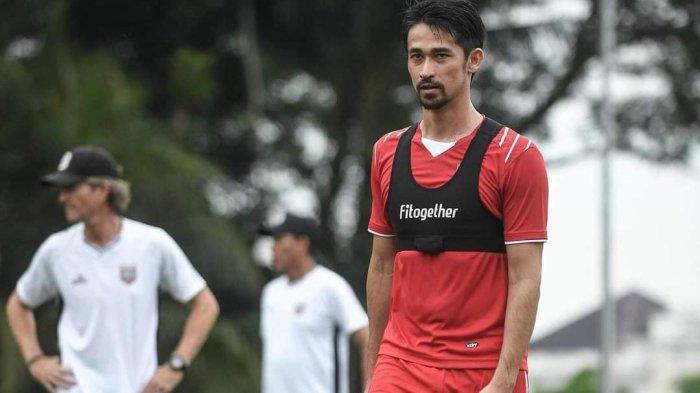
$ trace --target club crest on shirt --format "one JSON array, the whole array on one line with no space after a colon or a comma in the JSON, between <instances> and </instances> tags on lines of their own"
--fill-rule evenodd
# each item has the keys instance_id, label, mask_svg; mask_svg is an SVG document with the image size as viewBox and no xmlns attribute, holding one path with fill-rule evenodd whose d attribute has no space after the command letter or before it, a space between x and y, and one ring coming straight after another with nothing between
<instances>
[{"instance_id":1,"label":"club crest on shirt","mask_svg":"<svg viewBox=\"0 0 700 393\"><path fill-rule=\"evenodd\" d=\"M119 269L120 269L120 277L123 282L127 284L131 284L136 280L137 274L136 266L134 265L121 265Z\"/></svg>"}]
</instances>

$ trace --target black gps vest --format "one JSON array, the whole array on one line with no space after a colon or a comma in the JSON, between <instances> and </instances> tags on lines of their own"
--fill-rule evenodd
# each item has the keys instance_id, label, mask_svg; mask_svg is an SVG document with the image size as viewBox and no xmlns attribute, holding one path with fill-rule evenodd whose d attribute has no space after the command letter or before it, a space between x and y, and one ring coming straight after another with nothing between
<instances>
[{"instance_id":1,"label":"black gps vest","mask_svg":"<svg viewBox=\"0 0 700 393\"><path fill-rule=\"evenodd\" d=\"M417 126L412 126L401 136L397 146L393 163L387 206L389 217L397 237L397 251L408 250L415 250L428 253L435 253L445 251L467 251L505 253L502 221L492 215L483 205L479 197L478 186L482 161L488 146L502 127L499 123L487 118L478 129L453 177L438 188L424 188L416 182L411 169L411 145Z\"/></svg>"}]
</instances>

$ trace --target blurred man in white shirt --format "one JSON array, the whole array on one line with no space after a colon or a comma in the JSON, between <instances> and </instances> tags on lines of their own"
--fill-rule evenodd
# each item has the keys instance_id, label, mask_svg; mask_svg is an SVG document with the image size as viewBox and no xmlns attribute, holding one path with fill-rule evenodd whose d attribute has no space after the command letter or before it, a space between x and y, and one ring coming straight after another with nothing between
<instances>
[{"instance_id":1,"label":"blurred man in white shirt","mask_svg":"<svg viewBox=\"0 0 700 393\"><path fill-rule=\"evenodd\" d=\"M338 274L316 263L311 253L312 243L317 237L317 227L313 220L288 214L283 223L275 227L261 229L260 234L274 236L274 270L283 274L266 285L263 291L261 303L261 333L263 344L263 393L348 393L348 338L350 337L359 350L363 360L368 334L368 317L349 284Z\"/></svg>"},{"instance_id":2,"label":"blurred man in white shirt","mask_svg":"<svg viewBox=\"0 0 700 393\"><path fill-rule=\"evenodd\" d=\"M120 178L120 170L110 153L98 147L82 146L65 153L56 171L43 177L42 184L59 187L59 202L64 205L66 219L72 226L50 236L38 249L7 303L7 312L11 330L32 376L50 392L91 393L135 393L170 392L182 381L185 370L200 350L217 318L219 310L217 301L179 246L164 230L123 217L130 200L129 184ZM191 309L181 338L167 363L157 367L156 334L158 323L158 294L159 286ZM38 341L33 309L51 299L61 297L63 304L58 330L60 357L45 355Z\"/></svg>"}]
</instances>

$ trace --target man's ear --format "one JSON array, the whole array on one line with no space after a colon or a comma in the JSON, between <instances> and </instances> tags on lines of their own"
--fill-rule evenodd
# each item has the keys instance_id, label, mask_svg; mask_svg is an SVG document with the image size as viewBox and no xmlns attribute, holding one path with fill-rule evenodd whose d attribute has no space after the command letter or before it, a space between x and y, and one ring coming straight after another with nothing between
<instances>
[{"instance_id":1,"label":"man's ear","mask_svg":"<svg viewBox=\"0 0 700 393\"><path fill-rule=\"evenodd\" d=\"M112 183L108 181L104 180L105 181L102 181L99 187L100 191L105 194L105 200L107 200L111 191L112 187Z\"/></svg>"},{"instance_id":2,"label":"man's ear","mask_svg":"<svg viewBox=\"0 0 700 393\"><path fill-rule=\"evenodd\" d=\"M485 55L483 49L479 48L475 48L470 52L468 58L467 56L466 63L467 71L472 74L476 73L479 69L484 59Z\"/></svg>"},{"instance_id":3,"label":"man's ear","mask_svg":"<svg viewBox=\"0 0 700 393\"><path fill-rule=\"evenodd\" d=\"M309 236L303 236L302 238L304 242L304 245L308 253L309 252L310 254L311 250L311 240Z\"/></svg>"}]
</instances>

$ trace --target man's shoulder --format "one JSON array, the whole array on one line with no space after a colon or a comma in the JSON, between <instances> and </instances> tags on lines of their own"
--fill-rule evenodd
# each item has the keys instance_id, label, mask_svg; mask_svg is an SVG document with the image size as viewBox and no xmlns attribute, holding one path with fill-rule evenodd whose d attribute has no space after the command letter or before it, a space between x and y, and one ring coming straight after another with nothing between
<instances>
[{"instance_id":1,"label":"man's shoulder","mask_svg":"<svg viewBox=\"0 0 700 393\"><path fill-rule=\"evenodd\" d=\"M84 224L80 223L76 223L62 230L55 232L48 236L42 245L42 247L49 249L53 249L61 247L69 243L82 235L84 231Z\"/></svg>"},{"instance_id":2,"label":"man's shoulder","mask_svg":"<svg viewBox=\"0 0 700 393\"><path fill-rule=\"evenodd\" d=\"M287 280L286 276L282 275L271 280L263 286L261 297L261 302L267 301L272 297L281 296L284 286L287 285Z\"/></svg>"},{"instance_id":3,"label":"man's shoulder","mask_svg":"<svg viewBox=\"0 0 700 393\"><path fill-rule=\"evenodd\" d=\"M331 269L321 265L317 265L314 272L315 274L315 280L316 284L323 288L333 291L350 285L349 284L348 281L339 274Z\"/></svg>"},{"instance_id":4,"label":"man's shoulder","mask_svg":"<svg viewBox=\"0 0 700 393\"><path fill-rule=\"evenodd\" d=\"M123 216L123 223L125 229L137 232L148 233L161 233L165 231L162 228L149 224L129 218Z\"/></svg>"},{"instance_id":5,"label":"man's shoulder","mask_svg":"<svg viewBox=\"0 0 700 393\"><path fill-rule=\"evenodd\" d=\"M318 264L315 269L315 273L317 274L319 278L323 279L340 280L345 281L343 277L339 274L331 269L323 265Z\"/></svg>"},{"instance_id":6,"label":"man's shoulder","mask_svg":"<svg viewBox=\"0 0 700 393\"><path fill-rule=\"evenodd\" d=\"M522 156L527 153L540 152L533 140L508 126L503 126L492 140L488 148L487 155L499 160L505 166L516 161Z\"/></svg>"},{"instance_id":7,"label":"man's shoulder","mask_svg":"<svg viewBox=\"0 0 700 393\"><path fill-rule=\"evenodd\" d=\"M270 291L274 291L286 284L287 280L286 276L282 275L279 276L271 280L263 286L263 293L269 293Z\"/></svg>"},{"instance_id":8,"label":"man's shoulder","mask_svg":"<svg viewBox=\"0 0 700 393\"><path fill-rule=\"evenodd\" d=\"M166 240L169 236L165 230L159 227L124 217L123 220L123 229L127 235L136 237L140 239L140 241L146 241L150 240L155 241Z\"/></svg>"},{"instance_id":9,"label":"man's shoulder","mask_svg":"<svg viewBox=\"0 0 700 393\"><path fill-rule=\"evenodd\" d=\"M399 140L403 133L407 131L411 126L407 126L402 128L388 132L383 135L375 141L374 148L375 157L377 153L393 152L395 150Z\"/></svg>"},{"instance_id":10,"label":"man's shoulder","mask_svg":"<svg viewBox=\"0 0 700 393\"><path fill-rule=\"evenodd\" d=\"M408 126L403 128L386 133L376 141L373 147L372 157L372 166L378 168L376 169L385 168L391 165L399 141L401 137L411 126Z\"/></svg>"},{"instance_id":11,"label":"man's shoulder","mask_svg":"<svg viewBox=\"0 0 700 393\"><path fill-rule=\"evenodd\" d=\"M82 241L84 226L82 223L77 223L57 232L51 234L41 243L34 256L34 260L43 261L40 263L46 263L51 264L60 259L55 258L70 250L74 249L77 241Z\"/></svg>"}]
</instances>

